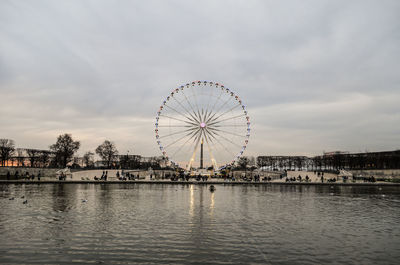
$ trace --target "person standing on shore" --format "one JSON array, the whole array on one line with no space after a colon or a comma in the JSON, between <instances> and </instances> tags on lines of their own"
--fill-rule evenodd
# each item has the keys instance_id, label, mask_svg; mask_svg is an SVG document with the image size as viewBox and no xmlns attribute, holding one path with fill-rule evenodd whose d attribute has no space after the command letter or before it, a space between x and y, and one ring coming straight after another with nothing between
<instances>
[{"instance_id":1,"label":"person standing on shore","mask_svg":"<svg viewBox=\"0 0 400 265\"><path fill-rule=\"evenodd\" d=\"M40 181L41 176L41 172L39 171L38 175L37 178L38 176L38 181Z\"/></svg>"},{"instance_id":2,"label":"person standing on shore","mask_svg":"<svg viewBox=\"0 0 400 265\"><path fill-rule=\"evenodd\" d=\"M11 175L9 171L7 171L7 180L10 180L10 177Z\"/></svg>"}]
</instances>

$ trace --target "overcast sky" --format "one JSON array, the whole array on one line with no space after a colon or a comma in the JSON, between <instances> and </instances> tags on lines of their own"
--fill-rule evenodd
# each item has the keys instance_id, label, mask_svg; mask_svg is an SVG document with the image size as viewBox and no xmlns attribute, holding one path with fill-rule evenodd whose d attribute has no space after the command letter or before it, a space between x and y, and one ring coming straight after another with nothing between
<instances>
[{"instance_id":1,"label":"overcast sky","mask_svg":"<svg viewBox=\"0 0 400 265\"><path fill-rule=\"evenodd\" d=\"M273 154L313 155L335 150L358 152L400 149L400 0L322 1L252 1L187 1L148 0L136 1L37 1L1 0L0 5L0 137L15 139L17 147L46 148L55 141L59 134L68 133L81 142L81 154L88 150L94 150L105 138L114 141L120 151L146 155L160 155L154 136L155 115L161 103L173 88L193 80L205 80L221 82L239 95L247 106L252 122L252 131L246 155Z\"/></svg>"}]
</instances>

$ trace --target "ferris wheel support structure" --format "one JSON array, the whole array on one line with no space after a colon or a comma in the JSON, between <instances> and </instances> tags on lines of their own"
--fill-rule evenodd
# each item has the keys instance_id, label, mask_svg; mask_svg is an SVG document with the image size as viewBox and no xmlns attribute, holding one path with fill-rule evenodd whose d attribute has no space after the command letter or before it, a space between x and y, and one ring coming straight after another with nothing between
<instances>
[{"instance_id":1,"label":"ferris wheel support structure","mask_svg":"<svg viewBox=\"0 0 400 265\"><path fill-rule=\"evenodd\" d=\"M221 84L207 81L195 81L181 86L173 90L162 103L157 113L155 127L156 140L163 155L167 159L173 164L183 165L184 163L187 170L197 167L202 168L212 167L215 169L219 169L217 161L222 165L232 165L244 152L247 146L250 135L250 120L245 106L240 98L232 91ZM195 159L200 147L200 157L198 164ZM235 150L240 150L236 154Z\"/></svg>"}]
</instances>

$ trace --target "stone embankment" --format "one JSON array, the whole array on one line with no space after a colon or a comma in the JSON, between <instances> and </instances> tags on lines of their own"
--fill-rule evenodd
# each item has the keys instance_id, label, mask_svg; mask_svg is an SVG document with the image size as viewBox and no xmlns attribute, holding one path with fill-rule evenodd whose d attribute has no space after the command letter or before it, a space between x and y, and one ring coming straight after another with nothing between
<instances>
[{"instance_id":1,"label":"stone embankment","mask_svg":"<svg viewBox=\"0 0 400 265\"><path fill-rule=\"evenodd\" d=\"M120 181L114 180L108 181L80 180L68 180L64 181L52 180L40 180L42 181L34 180L9 180L11 181L4 180L0 180L0 184L23 184L21 185L30 184L34 185L51 184L117 184L121 185L130 184L145 184L180 185L190 185L188 184L197 185L253 185L262 185L260 186L270 185L309 186L330 186L331 188L335 186L358 186L373 187L371 186L380 187L391 187L400 188L400 183L380 182L371 183L365 182L337 182L331 183L323 182L325 183L317 182L275 182L263 181L259 182L241 181L226 181L220 180L198 181L193 180L187 181L156 180L134 180Z\"/></svg>"},{"instance_id":2,"label":"stone embankment","mask_svg":"<svg viewBox=\"0 0 400 265\"><path fill-rule=\"evenodd\" d=\"M5 179L8 171L12 175L10 176L14 176L17 171L18 171L19 176L25 176L27 171L28 172L30 176L32 174L36 176L40 173L42 177L50 179L56 179L56 172L61 169L49 168L40 168L20 167L0 167L0 179Z\"/></svg>"},{"instance_id":3,"label":"stone embankment","mask_svg":"<svg viewBox=\"0 0 400 265\"><path fill-rule=\"evenodd\" d=\"M296 178L296 180L300 175L303 181L304 181L308 175L310 182L321 182L321 174L313 171L287 171L286 173L282 171L235 171L230 174L237 180L239 180L245 176L249 178L259 174L261 181L263 178L267 178L272 182L284 182L287 175L288 178ZM61 169L49 168L10 167L0 167L0 180L6 178L7 172L10 172L12 180L17 170L20 176L25 176L27 171L31 175L37 176L40 171L43 180L57 180L57 172ZM368 178L373 176L377 180L400 181L400 169L395 169L391 170L352 170L347 172L351 173L358 180L362 180L362 178ZM108 180L117 180L117 171L121 176L122 170L73 170L71 174L67 174L67 180L80 181L85 181L94 180L94 177L100 178L104 171L108 171ZM149 171L145 170L123 170L135 176L136 179L146 180L150 180L150 175L152 180L162 180L165 178L169 179L169 176L173 174L173 171L163 170L153 170ZM324 172L324 180L335 179L340 183L344 180L336 174Z\"/></svg>"},{"instance_id":4,"label":"stone embankment","mask_svg":"<svg viewBox=\"0 0 400 265\"><path fill-rule=\"evenodd\" d=\"M389 179L400 179L400 169L386 169L382 170L352 170L350 171L354 176L359 177L369 177L373 176L378 179L380 178Z\"/></svg>"}]
</instances>

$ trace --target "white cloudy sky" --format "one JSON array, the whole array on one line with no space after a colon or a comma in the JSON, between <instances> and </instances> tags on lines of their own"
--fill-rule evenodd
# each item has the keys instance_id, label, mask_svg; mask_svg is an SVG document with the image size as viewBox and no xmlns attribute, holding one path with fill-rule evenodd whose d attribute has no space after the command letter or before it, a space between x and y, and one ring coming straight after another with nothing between
<instances>
[{"instance_id":1,"label":"white cloudy sky","mask_svg":"<svg viewBox=\"0 0 400 265\"><path fill-rule=\"evenodd\" d=\"M81 152L92 150L105 139L113 140L121 152L139 153L145 155L160 155L154 139L154 122L155 114L164 97L174 88L189 81L198 80L218 81L235 91L247 105L253 124L252 134L246 154L300 154L311 155L333 150L362 151L392 150L400 147L400 0L288 1L247 0L241 1L169 1L165 0L119 1L39 1L1 0L0 5L0 137L15 139L17 147L48 148L60 133L72 133L73 137L81 141Z\"/></svg>"}]
</instances>

